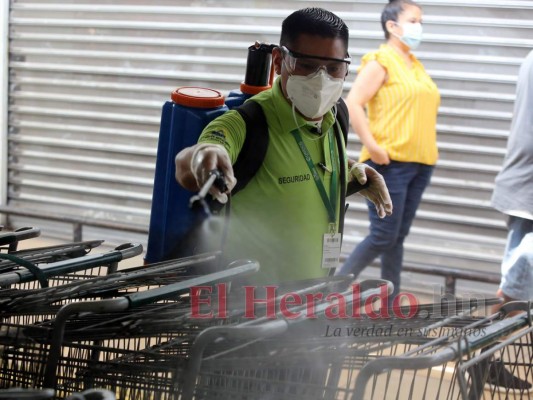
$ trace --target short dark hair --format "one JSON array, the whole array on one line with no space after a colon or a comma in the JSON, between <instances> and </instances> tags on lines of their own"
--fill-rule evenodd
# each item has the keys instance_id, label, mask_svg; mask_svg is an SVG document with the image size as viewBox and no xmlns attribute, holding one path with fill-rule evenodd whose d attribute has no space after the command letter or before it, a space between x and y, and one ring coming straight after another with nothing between
<instances>
[{"instance_id":1,"label":"short dark hair","mask_svg":"<svg viewBox=\"0 0 533 400\"><path fill-rule=\"evenodd\" d=\"M290 48L298 39L301 34L316 35L326 38L340 38L343 42L347 52L348 44L349 30L343 20L336 15L329 11L321 8L310 7L296 11L291 14L283 21L280 40L280 46L286 46Z\"/></svg>"},{"instance_id":2,"label":"short dark hair","mask_svg":"<svg viewBox=\"0 0 533 400\"><path fill-rule=\"evenodd\" d=\"M381 15L381 23L386 39L389 39L390 33L387 31L386 24L387 21L391 21L398 22L398 17L404 10L404 6L409 5L421 8L419 4L414 1L410 0L391 0L384 8Z\"/></svg>"}]
</instances>

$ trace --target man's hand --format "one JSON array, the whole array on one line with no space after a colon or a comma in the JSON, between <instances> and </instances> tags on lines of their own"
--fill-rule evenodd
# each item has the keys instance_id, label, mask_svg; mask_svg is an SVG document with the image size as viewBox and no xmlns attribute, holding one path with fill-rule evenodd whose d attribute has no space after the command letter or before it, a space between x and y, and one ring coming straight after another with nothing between
<instances>
[{"instance_id":1,"label":"man's hand","mask_svg":"<svg viewBox=\"0 0 533 400\"><path fill-rule=\"evenodd\" d=\"M369 186L357 192L369 200L375 205L377 213L380 218L383 218L387 215L391 215L393 208L392 202L385 182L383 176L374 169L366 164L362 163L354 163L350 169L350 175L363 185L369 180Z\"/></svg>"},{"instance_id":2,"label":"man's hand","mask_svg":"<svg viewBox=\"0 0 533 400\"><path fill-rule=\"evenodd\" d=\"M222 173L225 179L228 190L224 193L214 185L210 188L209 193L221 203L226 203L228 198L227 193L231 192L236 183L230 158L226 150L223 146L214 144L196 144L193 149L190 160L190 170L199 188L203 186L209 178L211 171L218 170Z\"/></svg>"}]
</instances>

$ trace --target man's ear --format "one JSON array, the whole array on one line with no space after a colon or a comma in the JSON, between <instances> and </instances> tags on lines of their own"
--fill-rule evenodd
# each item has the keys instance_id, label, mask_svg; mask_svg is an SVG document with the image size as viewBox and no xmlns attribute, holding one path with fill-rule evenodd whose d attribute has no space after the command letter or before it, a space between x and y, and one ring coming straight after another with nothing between
<instances>
[{"instance_id":1,"label":"man's ear","mask_svg":"<svg viewBox=\"0 0 533 400\"><path fill-rule=\"evenodd\" d=\"M388 32L391 33L396 23L395 21L389 20L387 20L385 25L387 29Z\"/></svg>"},{"instance_id":2,"label":"man's ear","mask_svg":"<svg viewBox=\"0 0 533 400\"><path fill-rule=\"evenodd\" d=\"M278 47L277 47L272 50L272 61L274 66L274 70L277 75L281 75L281 71L283 58L283 54L280 48Z\"/></svg>"}]
</instances>

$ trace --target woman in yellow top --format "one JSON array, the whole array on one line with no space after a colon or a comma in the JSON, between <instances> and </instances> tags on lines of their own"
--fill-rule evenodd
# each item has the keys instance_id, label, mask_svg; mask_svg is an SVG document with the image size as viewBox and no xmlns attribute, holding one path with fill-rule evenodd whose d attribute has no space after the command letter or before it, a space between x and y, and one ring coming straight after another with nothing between
<instances>
[{"instance_id":1,"label":"woman in yellow top","mask_svg":"<svg viewBox=\"0 0 533 400\"><path fill-rule=\"evenodd\" d=\"M352 273L356 276L377 257L381 257L381 276L394 284L394 292L389 301L389 306L399 291L403 252L403 243L408 233L423 193L429 182L438 157L436 141L436 120L440 97L437 87L426 72L423 66L411 52L421 42L422 28L422 12L420 6L411 0L394 0L385 6L381 16L381 22L387 41L376 51L367 54L363 57L358 75L347 98L352 126L363 143L360 159L376 169L384 176L394 207L393 215L381 220L372 209L373 205L369 204L370 233L355 249L346 261L337 271L337 275Z\"/></svg>"}]
</instances>

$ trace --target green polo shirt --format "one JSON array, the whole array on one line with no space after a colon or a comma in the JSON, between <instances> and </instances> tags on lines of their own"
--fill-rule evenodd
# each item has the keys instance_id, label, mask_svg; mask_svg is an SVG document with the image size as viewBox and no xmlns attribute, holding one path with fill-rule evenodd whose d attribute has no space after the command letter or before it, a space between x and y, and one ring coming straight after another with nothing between
<instances>
[{"instance_id":1,"label":"green polo shirt","mask_svg":"<svg viewBox=\"0 0 533 400\"><path fill-rule=\"evenodd\" d=\"M224 253L228 260L250 258L259 260L261 271L254 283L267 284L286 281L321 277L327 275L328 270L321 267L324 234L329 232L328 212L302 153L291 131L299 127L303 142L307 148L314 164L323 163L331 172L332 166L327 135L334 135L333 126L335 122L333 113L326 114L322 122L322 136L311 132L305 120L298 114L293 112L290 104L283 95L279 77L272 88L253 97L262 107L269 127L269 146L262 166L244 189L232 197L230 224ZM245 123L236 111L229 111L210 123L202 132L199 142L223 144L234 164L244 141L245 135L254 132L246 132ZM329 196L332 174L317 166L318 173ZM337 229L339 214L339 193L335 197L336 219L335 223ZM339 171L337 154L334 160ZM346 158L344 153L342 159L346 164Z\"/></svg>"}]
</instances>

